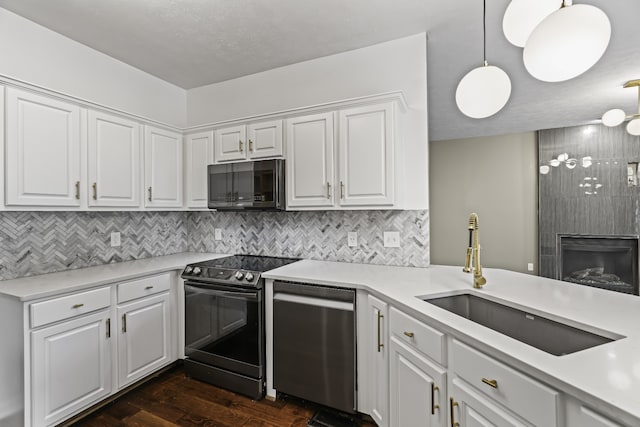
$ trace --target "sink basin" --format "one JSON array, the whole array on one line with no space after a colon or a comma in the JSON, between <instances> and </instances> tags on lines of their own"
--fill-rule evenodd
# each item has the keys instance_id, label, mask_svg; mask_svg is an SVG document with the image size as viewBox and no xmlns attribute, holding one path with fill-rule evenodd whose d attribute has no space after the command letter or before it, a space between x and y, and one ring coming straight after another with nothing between
<instances>
[{"instance_id":1,"label":"sink basin","mask_svg":"<svg viewBox=\"0 0 640 427\"><path fill-rule=\"evenodd\" d=\"M460 294L451 296L437 298L423 299L425 301L522 342L554 355L559 356L572 353L614 341L615 340L599 335L517 309L470 294Z\"/></svg>"}]
</instances>

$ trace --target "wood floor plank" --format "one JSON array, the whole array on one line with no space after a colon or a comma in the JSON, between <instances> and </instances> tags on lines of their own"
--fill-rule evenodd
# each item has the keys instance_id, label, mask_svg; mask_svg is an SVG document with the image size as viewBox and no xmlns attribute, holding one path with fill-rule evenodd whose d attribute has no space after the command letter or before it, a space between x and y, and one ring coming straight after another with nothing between
<instances>
[{"instance_id":1,"label":"wood floor plank","mask_svg":"<svg viewBox=\"0 0 640 427\"><path fill-rule=\"evenodd\" d=\"M164 373L122 396L116 400L75 423L72 427L138 427L142 426L157 427L306 427L308 421L317 409L316 405L285 396L274 402L265 399L257 401L194 379L186 376L182 367L177 367ZM376 427L373 423L362 422L361 427Z\"/></svg>"}]
</instances>

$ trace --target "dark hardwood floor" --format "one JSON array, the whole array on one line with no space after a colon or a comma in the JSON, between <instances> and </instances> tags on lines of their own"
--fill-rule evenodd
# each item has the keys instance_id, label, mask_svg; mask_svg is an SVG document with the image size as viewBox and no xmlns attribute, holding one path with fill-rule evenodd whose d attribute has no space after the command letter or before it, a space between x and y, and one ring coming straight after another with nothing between
<instances>
[{"instance_id":1,"label":"dark hardwood floor","mask_svg":"<svg viewBox=\"0 0 640 427\"><path fill-rule=\"evenodd\" d=\"M165 427L186 426L229 427L304 427L317 408L312 404L289 398L272 402L265 399L258 401L227 391L185 376L182 367L178 366L149 381L73 424L73 427L151 426ZM362 426L376 426L372 423L363 422Z\"/></svg>"}]
</instances>

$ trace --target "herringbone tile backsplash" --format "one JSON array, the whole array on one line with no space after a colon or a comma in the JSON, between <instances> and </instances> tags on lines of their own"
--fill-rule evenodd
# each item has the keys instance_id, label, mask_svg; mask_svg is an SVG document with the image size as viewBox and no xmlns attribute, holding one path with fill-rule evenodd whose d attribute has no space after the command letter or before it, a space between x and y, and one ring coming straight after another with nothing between
<instances>
[{"instance_id":1,"label":"herringbone tile backsplash","mask_svg":"<svg viewBox=\"0 0 640 427\"><path fill-rule=\"evenodd\" d=\"M187 238L186 213L182 212L1 212L0 217L0 280L4 280L58 271L182 252L187 250ZM109 245L111 231L120 231L122 246L113 248Z\"/></svg>"},{"instance_id":2,"label":"herringbone tile backsplash","mask_svg":"<svg viewBox=\"0 0 640 427\"><path fill-rule=\"evenodd\" d=\"M30 212L0 212L0 281L21 277L188 251L250 254L297 257L324 260L424 267L429 265L428 211L316 211L312 212ZM383 248L383 231L400 231L401 248ZM347 234L350 230L358 233L358 248L347 247ZM121 233L122 246L111 248L110 235L114 230ZM223 240L214 240L214 228L222 229Z\"/></svg>"},{"instance_id":3,"label":"herringbone tile backsplash","mask_svg":"<svg viewBox=\"0 0 640 427\"><path fill-rule=\"evenodd\" d=\"M422 267L429 266L429 224L427 211L305 211L301 212L193 212L188 214L187 224L189 240L189 250L199 252L243 253L276 256L298 257L310 259ZM400 248L384 248L383 241L383 231L398 231L400 235ZM352 248L347 246L347 234L350 230L358 233L358 247ZM222 229L223 240L214 240L214 228Z\"/></svg>"}]
</instances>

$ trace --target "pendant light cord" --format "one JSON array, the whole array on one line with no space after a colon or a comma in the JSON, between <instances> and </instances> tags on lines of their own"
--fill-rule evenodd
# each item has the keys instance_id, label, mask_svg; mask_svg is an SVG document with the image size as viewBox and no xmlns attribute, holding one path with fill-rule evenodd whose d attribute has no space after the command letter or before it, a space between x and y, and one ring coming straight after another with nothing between
<instances>
[{"instance_id":1,"label":"pendant light cord","mask_svg":"<svg viewBox=\"0 0 640 427\"><path fill-rule=\"evenodd\" d=\"M483 0L483 66L487 66L488 65L486 51L486 0Z\"/></svg>"}]
</instances>

